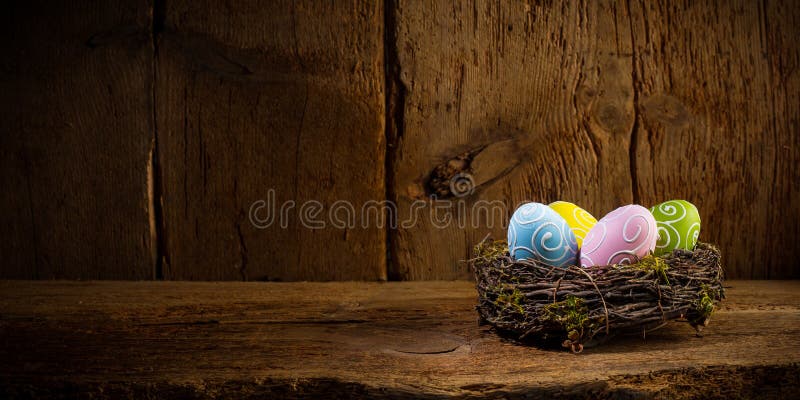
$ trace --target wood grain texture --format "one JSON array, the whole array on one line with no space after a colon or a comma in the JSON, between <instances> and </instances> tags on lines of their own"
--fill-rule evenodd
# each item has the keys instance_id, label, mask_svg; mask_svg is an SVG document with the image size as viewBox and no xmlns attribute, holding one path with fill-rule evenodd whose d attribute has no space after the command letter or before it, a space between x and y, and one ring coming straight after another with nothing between
<instances>
[{"instance_id":1,"label":"wood grain texture","mask_svg":"<svg viewBox=\"0 0 800 400\"><path fill-rule=\"evenodd\" d=\"M6 261L0 276L14 278L266 280L382 280L387 278L387 229L373 221L347 229L330 225L330 210L337 201L348 201L357 213L367 201L395 200L400 227L390 232L389 279L470 279L465 263L472 246L488 233L504 238L506 220L519 202L567 200L580 204L599 217L618 206L636 201L646 206L671 198L683 198L698 205L705 225L700 239L720 245L730 278L800 278L800 266L793 261L800 241L800 128L797 121L800 110L800 8L793 1L673 2L614 1L580 2L402 1L343 3L249 1L231 4L179 1L126 4L115 2L13 4L4 15L0 88L0 181L6 189L0 196L0 253ZM463 169L472 175L476 191L447 205L430 200L430 175L438 169L445 172ZM253 202L273 199L274 215L290 200L284 228L278 219L262 230L249 223ZM300 208L307 200L319 201L326 229L303 227ZM480 201L488 212L468 213Z\"/></svg>"},{"instance_id":2,"label":"wood grain texture","mask_svg":"<svg viewBox=\"0 0 800 400\"><path fill-rule=\"evenodd\" d=\"M148 279L153 277L148 180L153 137L152 98L153 79L150 7L146 2L90 1L77 4L65 1L35 1L10 3L4 7L0 40L3 56L0 62L0 190L0 254L3 260L0 276L8 278L45 279Z\"/></svg>"},{"instance_id":3,"label":"wood grain texture","mask_svg":"<svg viewBox=\"0 0 800 400\"><path fill-rule=\"evenodd\" d=\"M703 215L703 239L721 245L729 275L738 278L787 278L800 276L800 268L793 258L798 249L800 209L800 174L796 167L800 161L800 127L797 122L800 115L800 47L795 39L800 36L800 8L794 1L724 2L686 6L677 3L667 6L633 2L630 8L633 34L636 39L634 51L635 79L640 108L637 119L635 172L638 176L636 191L644 204L654 204L668 198L684 198L697 205Z\"/></svg>"},{"instance_id":4,"label":"wood grain texture","mask_svg":"<svg viewBox=\"0 0 800 400\"><path fill-rule=\"evenodd\" d=\"M487 328L477 325L474 307L476 292L471 282L324 283L60 282L0 282L0 395L5 398L124 397L172 398L359 397L441 398L451 396L472 397L627 398L789 398L800 388L800 353L795 346L800 336L800 281L731 281L728 296L700 339L686 323L674 322L646 336L619 337L603 346L587 349L581 354L523 346L500 338Z\"/></svg>"},{"instance_id":5,"label":"wood grain texture","mask_svg":"<svg viewBox=\"0 0 800 400\"><path fill-rule=\"evenodd\" d=\"M400 1L394 12L399 89L403 120L393 164L393 194L399 205L401 221L410 217L413 201L426 200L418 225L399 228L395 235L391 276L401 279L464 279L470 275L462 261L470 256L470 248L488 233L505 238L505 221L520 202L567 200L583 206L598 218L619 206L635 202L648 206L673 198L685 198L700 207L704 223L701 239L720 245L731 278L798 277L800 270L792 260L798 241L798 160L798 47L791 38L798 36L798 7L792 2L599 2L494 2L478 1ZM476 192L448 208L456 221L460 211L483 201L501 204L492 225L487 219L438 227L433 218L447 213L448 206L436 211L426 192L426 180L436 167L467 151L473 159L467 170L474 178Z\"/></svg>"},{"instance_id":6,"label":"wood grain texture","mask_svg":"<svg viewBox=\"0 0 800 400\"><path fill-rule=\"evenodd\" d=\"M315 200L324 208L318 218L327 221L330 209L338 200L352 203L357 211L365 202L385 199L384 92L382 5L378 2L344 3L252 1L230 6L218 2L168 1L163 11L163 30L157 37L157 133L163 177L164 242L163 275L166 279L243 280L385 280L386 230L378 225L314 229L301 225L302 204ZM277 218L271 226L257 229L249 220L250 207L260 199L269 202L272 190L275 215L287 201L295 202L283 224ZM256 215L266 220L266 208Z\"/></svg>"}]
</instances>

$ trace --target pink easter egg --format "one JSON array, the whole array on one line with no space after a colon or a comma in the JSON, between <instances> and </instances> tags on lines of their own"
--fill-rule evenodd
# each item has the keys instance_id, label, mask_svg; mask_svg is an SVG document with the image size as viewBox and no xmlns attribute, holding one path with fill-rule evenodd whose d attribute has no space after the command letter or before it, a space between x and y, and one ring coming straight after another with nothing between
<instances>
[{"instance_id":1,"label":"pink easter egg","mask_svg":"<svg viewBox=\"0 0 800 400\"><path fill-rule=\"evenodd\" d=\"M648 209L638 205L627 205L616 209L605 216L588 232L584 239L580 254L580 262L583 267L595 265L630 264L634 263L655 249L656 243L658 238L656 221Z\"/></svg>"}]
</instances>

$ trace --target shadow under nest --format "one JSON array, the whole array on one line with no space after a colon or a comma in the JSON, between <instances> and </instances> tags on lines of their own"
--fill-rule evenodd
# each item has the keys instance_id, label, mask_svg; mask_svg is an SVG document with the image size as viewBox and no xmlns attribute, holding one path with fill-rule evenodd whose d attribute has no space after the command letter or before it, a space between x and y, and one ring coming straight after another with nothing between
<instances>
[{"instance_id":1,"label":"shadow under nest","mask_svg":"<svg viewBox=\"0 0 800 400\"><path fill-rule=\"evenodd\" d=\"M478 296L477 310L482 323L491 324L502 337L547 348L561 345L577 353L588 347L598 345L619 334L648 332L658 328L673 320L685 320L699 332L707 325L717 303L724 298L724 276L719 249L710 244L698 243L693 251L678 250L661 257L649 255L630 265L554 267L531 260L516 260L510 257L506 242L486 239L475 247L475 257L469 261L476 277Z\"/></svg>"}]
</instances>

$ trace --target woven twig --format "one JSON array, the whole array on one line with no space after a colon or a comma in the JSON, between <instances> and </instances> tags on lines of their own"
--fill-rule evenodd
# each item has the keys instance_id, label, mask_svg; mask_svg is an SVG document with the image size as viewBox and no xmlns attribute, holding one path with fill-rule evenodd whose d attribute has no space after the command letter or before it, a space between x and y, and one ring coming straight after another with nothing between
<instances>
[{"instance_id":1,"label":"woven twig","mask_svg":"<svg viewBox=\"0 0 800 400\"><path fill-rule=\"evenodd\" d=\"M699 332L706 325L718 302L724 298L723 275L719 251L713 245L698 243L694 251L677 250L664 257L649 256L632 265L558 268L527 260L516 261L509 256L505 242L486 239L476 247L476 255L470 262L476 277L479 296L477 309L482 320L520 340L532 339L557 340L575 352L580 352L584 346L597 343L619 333L634 332L644 333L664 325L667 321L685 319Z\"/></svg>"}]
</instances>

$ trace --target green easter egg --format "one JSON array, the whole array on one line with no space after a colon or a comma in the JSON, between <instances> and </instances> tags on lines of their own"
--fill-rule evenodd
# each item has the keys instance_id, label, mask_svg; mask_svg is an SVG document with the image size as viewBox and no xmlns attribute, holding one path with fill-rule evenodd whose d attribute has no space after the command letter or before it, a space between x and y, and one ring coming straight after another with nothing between
<instances>
[{"instance_id":1,"label":"green easter egg","mask_svg":"<svg viewBox=\"0 0 800 400\"><path fill-rule=\"evenodd\" d=\"M701 222L700 216L697 209L693 204L683 200L670 200L657 205L651 208L650 211L657 223L658 241L654 252L656 256L660 256L670 253L675 249L693 250L698 238L700 232Z\"/></svg>"}]
</instances>

